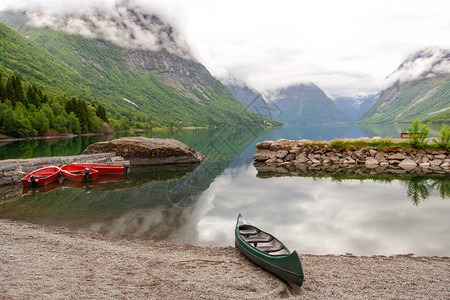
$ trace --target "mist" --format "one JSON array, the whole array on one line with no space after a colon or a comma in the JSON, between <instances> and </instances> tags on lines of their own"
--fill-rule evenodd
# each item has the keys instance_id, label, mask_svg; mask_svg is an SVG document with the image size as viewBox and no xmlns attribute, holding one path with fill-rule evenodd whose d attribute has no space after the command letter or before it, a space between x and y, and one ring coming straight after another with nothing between
<instances>
[{"instance_id":1,"label":"mist","mask_svg":"<svg viewBox=\"0 0 450 300\"><path fill-rule=\"evenodd\" d=\"M450 73L450 50L442 48L428 48L412 55L401 64L397 70L387 77L383 83L382 89L386 89L398 82L402 83L415 80L424 76L431 77L441 74L446 74Z\"/></svg>"},{"instance_id":2,"label":"mist","mask_svg":"<svg viewBox=\"0 0 450 300\"><path fill-rule=\"evenodd\" d=\"M142 49L154 51L166 50L170 53L183 57L192 59L191 52L187 43L179 32L167 19L165 14L162 10L144 3L132 0L118 1L97 1L48 1L44 3L37 1L21 1L7 6L3 9L25 10L31 26L36 27L46 27L71 34L75 34L90 38L100 38L111 42L123 48Z\"/></svg>"},{"instance_id":3,"label":"mist","mask_svg":"<svg viewBox=\"0 0 450 300\"><path fill-rule=\"evenodd\" d=\"M395 81L416 78L414 73L422 68L427 69L426 63L406 68L385 80L386 76L397 68L411 54L428 47L450 49L448 36L450 21L448 14L450 2L445 0L431 0L425 4L418 0L389 1L385 0L369 3L355 0L335 1L330 0L310 1L287 0L280 4L267 0L237 0L219 1L197 0L132 0L126 1L109 0L1 0L0 9L26 9L34 26L48 26L54 29L108 40L122 47L162 50L201 62L216 77L233 77L258 90L274 89L300 83L313 82L332 97L375 93ZM449 68L445 65L434 66L430 76Z\"/></svg>"}]
</instances>

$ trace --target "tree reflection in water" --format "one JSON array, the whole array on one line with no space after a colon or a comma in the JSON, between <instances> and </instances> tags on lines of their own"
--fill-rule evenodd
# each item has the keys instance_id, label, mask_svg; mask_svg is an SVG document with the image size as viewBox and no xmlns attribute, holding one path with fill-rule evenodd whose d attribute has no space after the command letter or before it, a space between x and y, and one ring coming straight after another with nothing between
<instances>
[{"instance_id":1,"label":"tree reflection in water","mask_svg":"<svg viewBox=\"0 0 450 300\"><path fill-rule=\"evenodd\" d=\"M434 191L438 191L442 199L450 198L450 180L448 176L436 175L419 176L409 175L399 175L388 173L382 173L375 175L370 175L366 174L360 169L339 169L331 171L324 169L301 169L293 168L293 170L288 170L284 167L268 166L264 164L256 164L254 165L258 172L257 177L261 178L282 177L287 176L321 178L330 178L337 183L349 180L358 180L362 181L369 180L379 182L389 183L395 180L406 183L407 187L407 195L412 201L414 205L418 206L420 202L426 200Z\"/></svg>"},{"instance_id":2,"label":"tree reflection in water","mask_svg":"<svg viewBox=\"0 0 450 300\"><path fill-rule=\"evenodd\" d=\"M433 178L433 179L421 177L414 177L409 179L408 184L407 194L409 198L413 201L414 205L418 206L420 202L427 199L433 191L438 191L442 199L448 198L450 195L450 181L446 178Z\"/></svg>"}]
</instances>

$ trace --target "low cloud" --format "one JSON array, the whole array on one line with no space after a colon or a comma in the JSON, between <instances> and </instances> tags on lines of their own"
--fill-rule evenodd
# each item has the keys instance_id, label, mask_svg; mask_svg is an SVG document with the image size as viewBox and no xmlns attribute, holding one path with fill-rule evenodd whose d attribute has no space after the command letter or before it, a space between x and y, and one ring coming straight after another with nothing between
<instances>
[{"instance_id":1,"label":"low cloud","mask_svg":"<svg viewBox=\"0 0 450 300\"><path fill-rule=\"evenodd\" d=\"M400 65L398 69L386 78L381 88L386 89L398 82L402 83L414 80L426 76L430 77L442 74L446 74L450 73L450 50L442 48L428 48L411 55L406 61Z\"/></svg>"},{"instance_id":2,"label":"low cloud","mask_svg":"<svg viewBox=\"0 0 450 300\"><path fill-rule=\"evenodd\" d=\"M164 50L182 57L191 58L190 49L182 36L164 17L158 10L147 5L133 0L119 1L100 1L81 1L76 4L72 2L64 3L58 2L52 3L26 2L20 2L10 8L26 10L30 25L37 27L47 27L72 34L78 34L90 38L98 38L106 40L124 48L143 49L155 51Z\"/></svg>"}]
</instances>

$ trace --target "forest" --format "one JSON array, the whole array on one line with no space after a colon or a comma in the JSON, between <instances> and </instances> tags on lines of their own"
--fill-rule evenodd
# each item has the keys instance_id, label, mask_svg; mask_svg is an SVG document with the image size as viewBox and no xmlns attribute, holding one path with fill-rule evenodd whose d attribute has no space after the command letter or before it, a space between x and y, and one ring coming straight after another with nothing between
<instances>
[{"instance_id":1,"label":"forest","mask_svg":"<svg viewBox=\"0 0 450 300\"><path fill-rule=\"evenodd\" d=\"M89 103L82 99L62 95L51 98L40 88L30 83L26 88L19 75L13 75L4 79L0 72L0 133L11 137L24 138L22 137L44 136L50 131L55 131L61 133L70 133L74 134L95 133L100 132L103 122L108 122L108 118L106 110L104 106L100 104Z\"/></svg>"}]
</instances>

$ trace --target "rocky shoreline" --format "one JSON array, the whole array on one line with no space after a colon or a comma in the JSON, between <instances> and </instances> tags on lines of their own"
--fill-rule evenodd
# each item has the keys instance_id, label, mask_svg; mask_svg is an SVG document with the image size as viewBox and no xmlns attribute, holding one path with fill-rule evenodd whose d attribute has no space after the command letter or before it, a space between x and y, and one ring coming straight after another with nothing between
<instances>
[{"instance_id":1,"label":"rocky shoreline","mask_svg":"<svg viewBox=\"0 0 450 300\"><path fill-rule=\"evenodd\" d=\"M356 144L351 146L341 147L335 147L331 146L331 142L313 141L308 140L294 141L281 139L283 140L261 142L256 144L257 150L253 157L256 166L260 169L267 165L273 171L283 172L283 170L287 170L292 171L296 169L304 170L307 169L319 169L324 170L328 169L335 171L338 169L361 169L368 174L373 175L383 173L424 175L446 175L450 174L450 152L443 150L436 150L430 151L393 146L389 147L380 147L364 146Z\"/></svg>"}]
</instances>

